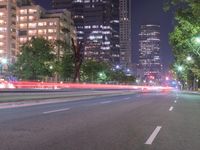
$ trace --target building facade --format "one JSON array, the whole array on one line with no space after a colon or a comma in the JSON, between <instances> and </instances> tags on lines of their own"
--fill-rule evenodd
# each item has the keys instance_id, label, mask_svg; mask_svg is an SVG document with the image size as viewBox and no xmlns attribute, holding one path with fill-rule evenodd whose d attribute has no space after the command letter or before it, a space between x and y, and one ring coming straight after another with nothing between
<instances>
[{"instance_id":1,"label":"building facade","mask_svg":"<svg viewBox=\"0 0 200 150\"><path fill-rule=\"evenodd\" d=\"M31 4L33 5L22 6L18 7L17 10L17 49L19 50L21 46L33 37L42 37L46 39L54 41L59 40L63 41L68 40L68 42L70 42L70 38L73 37L75 38L75 29L73 25L73 21L71 18L71 14L69 11L65 10L53 10L47 11L41 7L42 6Z\"/></svg>"},{"instance_id":2,"label":"building facade","mask_svg":"<svg viewBox=\"0 0 200 150\"><path fill-rule=\"evenodd\" d=\"M94 59L99 61L103 61L110 62L113 64L119 63L119 20L118 9L118 3L113 0L75 0L77 1L70 0L66 1L62 0L53 0L52 3L53 8L57 8L58 9L63 8L67 8L72 12L72 16L74 20L77 32L77 36L78 42L83 44L85 56L86 59Z\"/></svg>"},{"instance_id":3,"label":"building facade","mask_svg":"<svg viewBox=\"0 0 200 150\"><path fill-rule=\"evenodd\" d=\"M160 26L158 25L154 25L149 24L145 25L142 25L141 27L141 31L139 35L140 39L139 44L140 45L139 52L139 63L140 77L146 82L154 82L152 81L158 82L158 81L160 78L162 67L160 56Z\"/></svg>"},{"instance_id":4,"label":"building facade","mask_svg":"<svg viewBox=\"0 0 200 150\"><path fill-rule=\"evenodd\" d=\"M6 63L11 63L15 60L16 52L16 10L17 4L16 0L1 0L0 3L0 50L1 70L5 70L7 66ZM4 60L3 62L1 61Z\"/></svg>"},{"instance_id":5,"label":"building facade","mask_svg":"<svg viewBox=\"0 0 200 150\"><path fill-rule=\"evenodd\" d=\"M132 55L131 42L132 44L131 35L131 0L119 0L119 23L120 31L119 29L120 49L120 62L122 66L126 68L130 66L132 66Z\"/></svg>"},{"instance_id":6,"label":"building facade","mask_svg":"<svg viewBox=\"0 0 200 150\"><path fill-rule=\"evenodd\" d=\"M74 24L69 11L65 10L55 10L47 11L38 5L34 5L31 0L0 0L0 67L1 73L6 72L9 64L13 64L15 62L20 51L20 48L22 45L33 37L43 37L49 40L68 40L69 45L72 37L76 40L76 34Z\"/></svg>"}]
</instances>

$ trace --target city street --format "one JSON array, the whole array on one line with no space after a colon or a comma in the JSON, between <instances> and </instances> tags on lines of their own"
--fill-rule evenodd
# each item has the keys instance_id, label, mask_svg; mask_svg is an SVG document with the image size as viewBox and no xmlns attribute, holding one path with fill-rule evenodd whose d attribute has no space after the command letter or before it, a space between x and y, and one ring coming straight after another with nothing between
<instances>
[{"instance_id":1,"label":"city street","mask_svg":"<svg viewBox=\"0 0 200 150\"><path fill-rule=\"evenodd\" d=\"M196 94L191 94L176 92L162 92L140 93L133 93L134 94L120 95L110 95L103 97L88 97L88 99L68 102L62 102L15 108L0 109L0 150L199 150L200 145L199 141L200 137L200 95Z\"/></svg>"}]
</instances>

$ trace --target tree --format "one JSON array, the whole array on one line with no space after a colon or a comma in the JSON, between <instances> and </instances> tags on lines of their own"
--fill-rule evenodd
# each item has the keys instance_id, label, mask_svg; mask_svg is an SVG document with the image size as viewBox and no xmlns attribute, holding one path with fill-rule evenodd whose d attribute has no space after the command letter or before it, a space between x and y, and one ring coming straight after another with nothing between
<instances>
[{"instance_id":1,"label":"tree","mask_svg":"<svg viewBox=\"0 0 200 150\"><path fill-rule=\"evenodd\" d=\"M170 10L175 10L175 16L174 16L176 23L173 32L170 33L170 43L172 47L174 55L175 60L174 61L173 67L172 67L174 71L176 71L179 76L184 82L187 81L191 83L193 83L189 80L193 80L196 78L200 78L200 43L195 43L194 39L198 36L200 36L200 5L199 0L168 0L167 4L165 5L165 9L167 10L172 9ZM177 66L181 65L185 68L182 72L178 72L177 67ZM192 57L192 62L188 62L187 59L188 55ZM192 75L194 77L191 77L191 73Z\"/></svg>"},{"instance_id":2,"label":"tree","mask_svg":"<svg viewBox=\"0 0 200 150\"><path fill-rule=\"evenodd\" d=\"M67 81L72 81L74 72L74 64L72 48L69 42L68 43L66 38L64 41L60 40L56 40L54 43L55 47L55 50L56 48L58 52L57 53L58 57L57 61L58 67L59 68L58 73L60 76L62 80ZM66 34L68 34L67 32Z\"/></svg>"},{"instance_id":3,"label":"tree","mask_svg":"<svg viewBox=\"0 0 200 150\"><path fill-rule=\"evenodd\" d=\"M53 47L51 43L43 38L32 38L31 40L26 43L21 47L21 51L18 57L18 59L16 63L14 65L14 71L15 75L22 79L27 80L39 80L43 79L47 76L52 76L54 72L55 66L55 56Z\"/></svg>"},{"instance_id":4,"label":"tree","mask_svg":"<svg viewBox=\"0 0 200 150\"><path fill-rule=\"evenodd\" d=\"M134 83L135 81L135 77L131 75L127 75L124 71L120 69L121 70L116 70L111 72L110 77L111 75L111 81L113 81L119 83L128 83L126 84L130 83Z\"/></svg>"},{"instance_id":5,"label":"tree","mask_svg":"<svg viewBox=\"0 0 200 150\"><path fill-rule=\"evenodd\" d=\"M93 60L86 60L83 64L81 68L81 76L83 81L90 82L105 82L109 80L110 67L107 63L95 61Z\"/></svg>"},{"instance_id":6,"label":"tree","mask_svg":"<svg viewBox=\"0 0 200 150\"><path fill-rule=\"evenodd\" d=\"M74 74L73 82L78 82L76 81L80 82L81 77L80 76L80 71L84 56L84 53L82 43L80 43L76 45L74 40L72 37L72 45L73 49L72 47L73 53L74 67L75 67Z\"/></svg>"},{"instance_id":7,"label":"tree","mask_svg":"<svg viewBox=\"0 0 200 150\"><path fill-rule=\"evenodd\" d=\"M60 74L62 79L65 81L71 81L73 80L74 70L74 65L73 58L72 54L68 53L69 54L65 54L62 58L61 63L61 70Z\"/></svg>"}]
</instances>

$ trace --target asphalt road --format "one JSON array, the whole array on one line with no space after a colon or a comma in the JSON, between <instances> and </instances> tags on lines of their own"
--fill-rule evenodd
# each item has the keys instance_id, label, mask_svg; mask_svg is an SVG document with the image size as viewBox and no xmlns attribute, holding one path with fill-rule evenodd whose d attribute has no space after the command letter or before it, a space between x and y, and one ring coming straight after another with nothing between
<instances>
[{"instance_id":1,"label":"asphalt road","mask_svg":"<svg viewBox=\"0 0 200 150\"><path fill-rule=\"evenodd\" d=\"M157 93L149 93L101 97L93 98L86 100L70 102L64 102L24 107L18 108L0 109L0 150L200 150L200 95L177 93Z\"/></svg>"}]
</instances>

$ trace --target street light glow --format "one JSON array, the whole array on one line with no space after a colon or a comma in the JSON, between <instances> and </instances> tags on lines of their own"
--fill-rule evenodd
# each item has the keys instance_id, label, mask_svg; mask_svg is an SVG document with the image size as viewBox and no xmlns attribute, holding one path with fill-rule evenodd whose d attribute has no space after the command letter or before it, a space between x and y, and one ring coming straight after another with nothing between
<instances>
[{"instance_id":1,"label":"street light glow","mask_svg":"<svg viewBox=\"0 0 200 150\"><path fill-rule=\"evenodd\" d=\"M50 69L52 70L53 68L52 64L49 68Z\"/></svg>"},{"instance_id":2,"label":"street light glow","mask_svg":"<svg viewBox=\"0 0 200 150\"><path fill-rule=\"evenodd\" d=\"M7 59L6 58L2 58L1 61L2 64L7 64Z\"/></svg>"},{"instance_id":3,"label":"street light glow","mask_svg":"<svg viewBox=\"0 0 200 150\"><path fill-rule=\"evenodd\" d=\"M116 69L119 69L121 67L118 65L117 64Z\"/></svg>"},{"instance_id":4,"label":"street light glow","mask_svg":"<svg viewBox=\"0 0 200 150\"><path fill-rule=\"evenodd\" d=\"M183 67L182 66L178 66L178 71L182 71L183 69Z\"/></svg>"},{"instance_id":5,"label":"street light glow","mask_svg":"<svg viewBox=\"0 0 200 150\"><path fill-rule=\"evenodd\" d=\"M195 38L195 43L200 44L200 36L196 37Z\"/></svg>"},{"instance_id":6,"label":"street light glow","mask_svg":"<svg viewBox=\"0 0 200 150\"><path fill-rule=\"evenodd\" d=\"M187 61L192 61L192 57L190 56L188 56L187 59Z\"/></svg>"}]
</instances>

